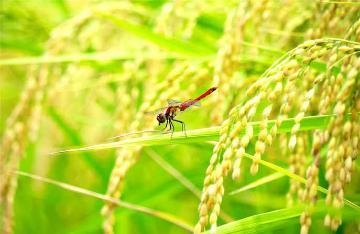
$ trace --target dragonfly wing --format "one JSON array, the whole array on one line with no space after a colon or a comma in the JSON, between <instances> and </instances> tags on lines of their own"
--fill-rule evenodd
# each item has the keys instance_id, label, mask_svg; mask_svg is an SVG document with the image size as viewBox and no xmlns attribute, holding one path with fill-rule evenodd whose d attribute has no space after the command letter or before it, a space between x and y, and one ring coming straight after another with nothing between
<instances>
[{"instance_id":1,"label":"dragonfly wing","mask_svg":"<svg viewBox=\"0 0 360 234\"><path fill-rule=\"evenodd\" d=\"M191 105L193 106L200 107L201 105L201 103L202 102L198 101L193 104Z\"/></svg>"},{"instance_id":2,"label":"dragonfly wing","mask_svg":"<svg viewBox=\"0 0 360 234\"><path fill-rule=\"evenodd\" d=\"M200 102L199 101L195 101L191 99L189 100L188 100L180 104L180 108L182 111L186 111L184 110L190 109L195 106L198 107L200 106Z\"/></svg>"},{"instance_id":3,"label":"dragonfly wing","mask_svg":"<svg viewBox=\"0 0 360 234\"><path fill-rule=\"evenodd\" d=\"M178 100L168 99L167 101L169 105L172 105L181 104L182 102Z\"/></svg>"},{"instance_id":4,"label":"dragonfly wing","mask_svg":"<svg viewBox=\"0 0 360 234\"><path fill-rule=\"evenodd\" d=\"M165 109L168 107L162 107L164 108L160 108L152 111L145 111L144 114L149 115L155 115L165 111Z\"/></svg>"}]
</instances>

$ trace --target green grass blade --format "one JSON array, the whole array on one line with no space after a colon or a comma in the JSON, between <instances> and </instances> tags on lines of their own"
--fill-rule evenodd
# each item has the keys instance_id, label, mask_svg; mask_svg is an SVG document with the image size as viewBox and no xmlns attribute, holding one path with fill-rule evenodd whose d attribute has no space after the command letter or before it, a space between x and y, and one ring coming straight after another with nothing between
<instances>
[{"instance_id":1,"label":"green grass blade","mask_svg":"<svg viewBox=\"0 0 360 234\"><path fill-rule=\"evenodd\" d=\"M183 59L188 59L192 58L194 59L198 58L202 59L206 59L207 57L191 54L193 55L177 54L157 54L153 52L149 53L143 52L135 53L137 52L126 53L128 52L98 52L96 53L89 53L77 54L61 55L53 56L55 55L38 56L24 57L5 59L0 59L0 66L18 65L37 64L41 64L64 63L73 62L96 61L100 61L125 60L132 60L140 57L147 59Z\"/></svg>"},{"instance_id":2,"label":"green grass blade","mask_svg":"<svg viewBox=\"0 0 360 234\"><path fill-rule=\"evenodd\" d=\"M220 226L216 229L216 233L226 234L229 233L240 233L244 234L251 233L251 234L268 232L280 227L284 227L285 225L294 224L299 221L295 218L300 216L303 210L303 207L292 207L294 208L282 209L278 210L260 214L252 216L242 219ZM206 234L208 234L211 232L207 231Z\"/></svg>"},{"instance_id":3,"label":"green grass blade","mask_svg":"<svg viewBox=\"0 0 360 234\"><path fill-rule=\"evenodd\" d=\"M166 221L174 224L184 229L189 232L192 232L192 226L172 215L164 212L141 206L123 201L117 199L112 197L94 192L80 187L65 183L54 180L36 175L31 174L26 172L16 171L15 173L18 175L30 178L35 180L54 185L63 189L88 196L112 203L115 205L146 214L162 219Z\"/></svg>"},{"instance_id":4,"label":"green grass blade","mask_svg":"<svg viewBox=\"0 0 360 234\"><path fill-rule=\"evenodd\" d=\"M185 187L190 191L196 196L200 199L201 194L201 190L198 188L189 180L175 168L154 151L150 149L145 151L146 152L150 158L154 161L160 166L169 174L175 178L177 180Z\"/></svg>"},{"instance_id":5,"label":"green grass blade","mask_svg":"<svg viewBox=\"0 0 360 234\"><path fill-rule=\"evenodd\" d=\"M273 181L278 179L284 177L285 175L279 172L277 172L259 179L247 185L242 187L239 189L233 191L228 194L230 195L234 195L244 191L249 190L253 188L255 188L264 184L266 184Z\"/></svg>"},{"instance_id":6,"label":"green grass blade","mask_svg":"<svg viewBox=\"0 0 360 234\"><path fill-rule=\"evenodd\" d=\"M211 127L200 129L187 131L187 134L186 138L182 132L175 132L172 137L168 134L153 135L127 139L116 142L98 144L90 146L78 148L63 150L51 153L51 155L55 155L63 153L72 152L76 152L108 149L121 147L142 146L164 145L175 144L187 144L210 141L214 141L218 139L220 127ZM323 115L319 116L309 116L305 117L301 122L301 126L299 131L305 131L317 129L324 129L327 125L328 122L333 115ZM290 118L285 120L284 120L278 130L279 133L283 133L290 132L292 127L295 123L294 118ZM258 135L260 131L260 122L252 122L248 124L251 124L254 129L254 136ZM269 129L275 124L276 120L271 120L268 124ZM243 135L245 130L243 130L239 135Z\"/></svg>"},{"instance_id":7,"label":"green grass blade","mask_svg":"<svg viewBox=\"0 0 360 234\"><path fill-rule=\"evenodd\" d=\"M259 164L263 165L267 167L285 175L291 178L292 179L304 184L306 184L306 179L283 168L274 164L261 159L259 160ZM344 203L349 206L360 212L360 206L346 199L344 199ZM328 192L328 190L320 186L317 186L317 190L325 194L329 193ZM252 155L248 154L244 154L244 156L250 159L252 159L255 157Z\"/></svg>"},{"instance_id":8,"label":"green grass blade","mask_svg":"<svg viewBox=\"0 0 360 234\"><path fill-rule=\"evenodd\" d=\"M174 38L166 38L165 36L155 33L147 27L145 26L129 22L129 21L116 17L113 15L99 14L100 17L110 21L116 25L120 28L141 38L145 40L155 44L164 49L169 51L189 55L213 55L216 53L216 49L214 48L205 47L201 42L197 43L189 41L182 40Z\"/></svg>"},{"instance_id":9,"label":"green grass blade","mask_svg":"<svg viewBox=\"0 0 360 234\"><path fill-rule=\"evenodd\" d=\"M247 234L262 233L268 233L277 229L287 227L285 226L293 225L299 223L298 218L304 210L304 206L295 206L295 207L277 210L248 217L239 220L217 227L216 232L220 234L237 233ZM324 201L320 200L313 210L313 216L321 216L327 213L327 208ZM345 217L350 219L354 219L355 211L348 209L347 208ZM210 233L209 231L204 233Z\"/></svg>"}]
</instances>

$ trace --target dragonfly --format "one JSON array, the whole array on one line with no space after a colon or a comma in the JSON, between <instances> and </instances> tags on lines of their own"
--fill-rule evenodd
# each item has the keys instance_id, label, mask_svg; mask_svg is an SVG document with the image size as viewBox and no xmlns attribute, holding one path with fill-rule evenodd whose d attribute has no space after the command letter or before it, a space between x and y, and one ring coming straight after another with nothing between
<instances>
[{"instance_id":1,"label":"dragonfly","mask_svg":"<svg viewBox=\"0 0 360 234\"><path fill-rule=\"evenodd\" d=\"M189 108L189 107L199 105L200 100L201 100L209 95L214 92L217 88L218 87L212 87L203 93L199 96L193 99L190 99L186 101L182 102L171 100L168 101L168 105L167 107L162 109L162 112L158 114L156 118L159 124L159 126L164 123L166 123L164 130L169 126L170 130L173 134L174 130L174 126L173 122L177 122L181 124L182 128L182 130L185 134L186 137L186 134L185 123L175 118L178 112L182 112Z\"/></svg>"}]
</instances>

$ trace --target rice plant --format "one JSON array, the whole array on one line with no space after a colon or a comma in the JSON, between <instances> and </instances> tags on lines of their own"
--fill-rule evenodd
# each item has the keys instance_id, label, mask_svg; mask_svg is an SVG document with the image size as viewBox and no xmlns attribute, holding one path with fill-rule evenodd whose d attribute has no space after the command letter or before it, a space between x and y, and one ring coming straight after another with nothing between
<instances>
[{"instance_id":1,"label":"rice plant","mask_svg":"<svg viewBox=\"0 0 360 234\"><path fill-rule=\"evenodd\" d=\"M291 1L285 0L197 1L185 0L163 1L29 1L8 0L1 2L0 15L1 132L0 167L0 228L3 233L271 233L360 233L359 151L360 145L360 3L356 1ZM177 105L202 94L211 87L213 93L176 118L187 125L166 121L167 130L156 119L156 115L165 111L170 99L170 105Z\"/></svg>"}]
</instances>

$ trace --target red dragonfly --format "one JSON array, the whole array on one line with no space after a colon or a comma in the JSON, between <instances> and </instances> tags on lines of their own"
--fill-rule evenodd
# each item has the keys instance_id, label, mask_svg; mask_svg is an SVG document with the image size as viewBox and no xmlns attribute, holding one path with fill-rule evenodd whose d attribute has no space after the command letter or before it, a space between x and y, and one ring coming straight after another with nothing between
<instances>
[{"instance_id":1,"label":"red dragonfly","mask_svg":"<svg viewBox=\"0 0 360 234\"><path fill-rule=\"evenodd\" d=\"M205 92L199 96L197 98L188 100L184 102L179 102L171 100L170 99L168 107L164 108L162 113L159 113L156 118L159 123L159 125L165 122L166 122L166 125L164 129L165 130L169 124L171 130L173 135L174 129L173 121L180 123L182 126L182 131L184 131L186 136L185 126L185 122L175 119L175 117L178 111L184 111L188 108L194 105L198 105L200 100L201 100L209 95L217 89L217 87L212 87Z\"/></svg>"}]
</instances>

